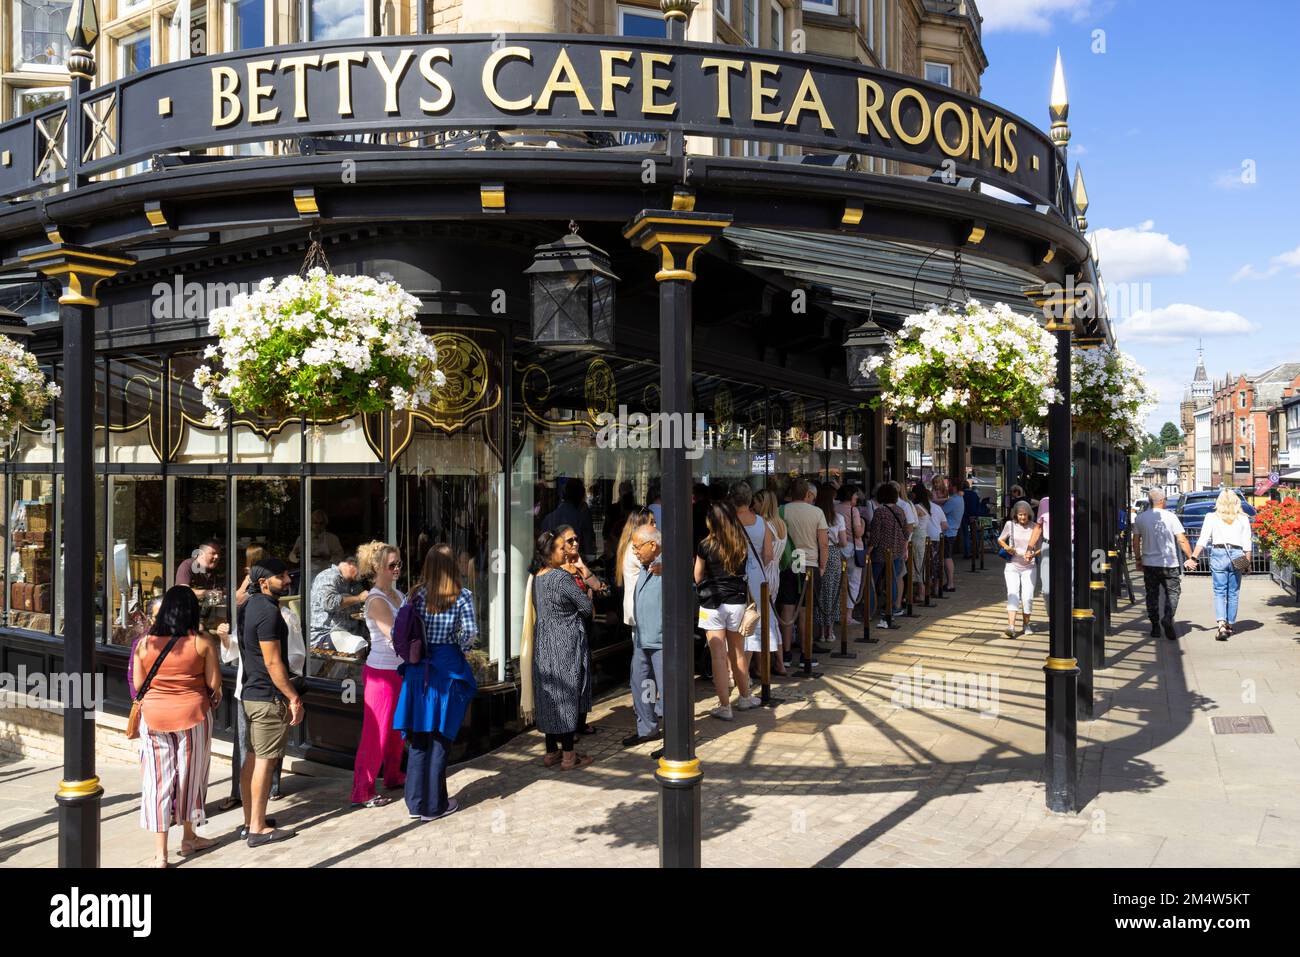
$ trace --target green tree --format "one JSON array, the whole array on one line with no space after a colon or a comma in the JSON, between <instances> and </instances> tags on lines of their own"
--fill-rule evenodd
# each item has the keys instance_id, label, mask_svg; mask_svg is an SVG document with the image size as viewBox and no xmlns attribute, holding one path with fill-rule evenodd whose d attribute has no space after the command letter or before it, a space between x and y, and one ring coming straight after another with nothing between
<instances>
[{"instance_id":1,"label":"green tree","mask_svg":"<svg viewBox=\"0 0 1300 957\"><path fill-rule=\"evenodd\" d=\"M1167 448L1181 444L1183 440L1183 436L1178 426L1171 422L1165 422L1160 432L1159 440L1163 448Z\"/></svg>"}]
</instances>

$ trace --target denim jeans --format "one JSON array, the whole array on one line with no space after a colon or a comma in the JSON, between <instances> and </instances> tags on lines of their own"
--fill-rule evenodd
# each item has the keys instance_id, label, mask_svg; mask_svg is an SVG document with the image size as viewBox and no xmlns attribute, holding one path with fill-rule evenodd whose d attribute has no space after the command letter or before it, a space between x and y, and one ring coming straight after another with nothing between
<instances>
[{"instance_id":1,"label":"denim jeans","mask_svg":"<svg viewBox=\"0 0 1300 957\"><path fill-rule=\"evenodd\" d=\"M1215 621L1225 621L1229 624L1234 624L1237 616L1239 591L1242 575L1232 567L1233 560L1245 554L1242 549L1234 547L1226 548L1211 548L1210 553L1210 568L1212 575L1215 612Z\"/></svg>"},{"instance_id":2,"label":"denim jeans","mask_svg":"<svg viewBox=\"0 0 1300 957\"><path fill-rule=\"evenodd\" d=\"M433 816L441 814L447 809L448 801L446 778L447 753L451 742L437 732L407 732L407 739L409 746L407 773L405 788L405 802L411 815Z\"/></svg>"}]
</instances>

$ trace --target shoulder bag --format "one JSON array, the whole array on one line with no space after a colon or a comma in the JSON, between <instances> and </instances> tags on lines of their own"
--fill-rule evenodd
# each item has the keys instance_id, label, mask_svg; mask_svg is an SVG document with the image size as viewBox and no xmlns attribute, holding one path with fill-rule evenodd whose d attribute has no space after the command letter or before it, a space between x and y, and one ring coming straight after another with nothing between
<instances>
[{"instance_id":1,"label":"shoulder bag","mask_svg":"<svg viewBox=\"0 0 1300 957\"><path fill-rule=\"evenodd\" d=\"M742 616L740 634L746 637L753 632L759 621L760 616L756 604L759 596L750 595ZM742 532L747 542L750 551L754 556L761 571L764 567L761 558L748 534L742 527Z\"/></svg>"},{"instance_id":2,"label":"shoulder bag","mask_svg":"<svg viewBox=\"0 0 1300 957\"><path fill-rule=\"evenodd\" d=\"M163 661L183 635L174 635L158 656L134 698L128 719L126 733L128 739L133 740L140 738L139 729L142 707L142 701L157 673ZM130 667L134 667L133 661Z\"/></svg>"}]
</instances>

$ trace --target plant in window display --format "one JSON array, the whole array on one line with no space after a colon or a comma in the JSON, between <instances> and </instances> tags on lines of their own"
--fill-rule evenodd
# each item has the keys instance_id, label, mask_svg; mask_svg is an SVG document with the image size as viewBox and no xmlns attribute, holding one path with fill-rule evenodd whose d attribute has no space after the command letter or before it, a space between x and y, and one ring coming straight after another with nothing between
<instances>
[{"instance_id":1,"label":"plant in window display","mask_svg":"<svg viewBox=\"0 0 1300 957\"><path fill-rule=\"evenodd\" d=\"M317 242L313 244L304 273L280 279L264 278L252 293L238 295L229 306L214 308L209 315L209 331L220 341L208 347L193 379L208 410L208 424L223 426L227 404L237 412L268 417L304 416L317 420L330 420L362 413L377 413L387 409L408 410L430 404L435 390L445 385L445 375L436 367L437 353L432 339L422 332L417 316L419 301L388 276L332 275Z\"/></svg>"},{"instance_id":2,"label":"plant in window display","mask_svg":"<svg viewBox=\"0 0 1300 957\"><path fill-rule=\"evenodd\" d=\"M51 402L59 396L61 390L54 382L47 380L35 356L20 343L5 336L0 336L0 437L10 441L21 423L36 420L44 415Z\"/></svg>"},{"instance_id":3,"label":"plant in window display","mask_svg":"<svg viewBox=\"0 0 1300 957\"><path fill-rule=\"evenodd\" d=\"M1032 318L1018 314L1003 302L987 306L973 298L960 305L931 306L923 313L909 315L898 332L887 337L887 350L862 360L861 369L863 376L878 375L882 394L876 402L890 415L906 421L935 422L950 419L1000 422L1015 419L1040 421L1047 416L1047 405L1059 398L1055 378L1055 337Z\"/></svg>"}]
</instances>

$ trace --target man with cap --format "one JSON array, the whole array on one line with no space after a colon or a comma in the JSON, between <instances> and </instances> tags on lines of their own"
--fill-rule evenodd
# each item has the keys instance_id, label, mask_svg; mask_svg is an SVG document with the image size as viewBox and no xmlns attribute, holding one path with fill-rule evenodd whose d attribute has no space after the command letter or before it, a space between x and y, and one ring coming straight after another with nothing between
<instances>
[{"instance_id":1,"label":"man with cap","mask_svg":"<svg viewBox=\"0 0 1300 957\"><path fill-rule=\"evenodd\" d=\"M288 665L289 630L279 608L279 597L289 593L290 582L286 563L276 558L264 555L249 571L248 599L239 610L238 637L244 676L242 703L248 727L248 749L241 772L241 788L248 847L255 847L294 836L294 832L272 828L265 817L274 767L284 755L290 727L302 722L305 712L301 695L292 683Z\"/></svg>"}]
</instances>

